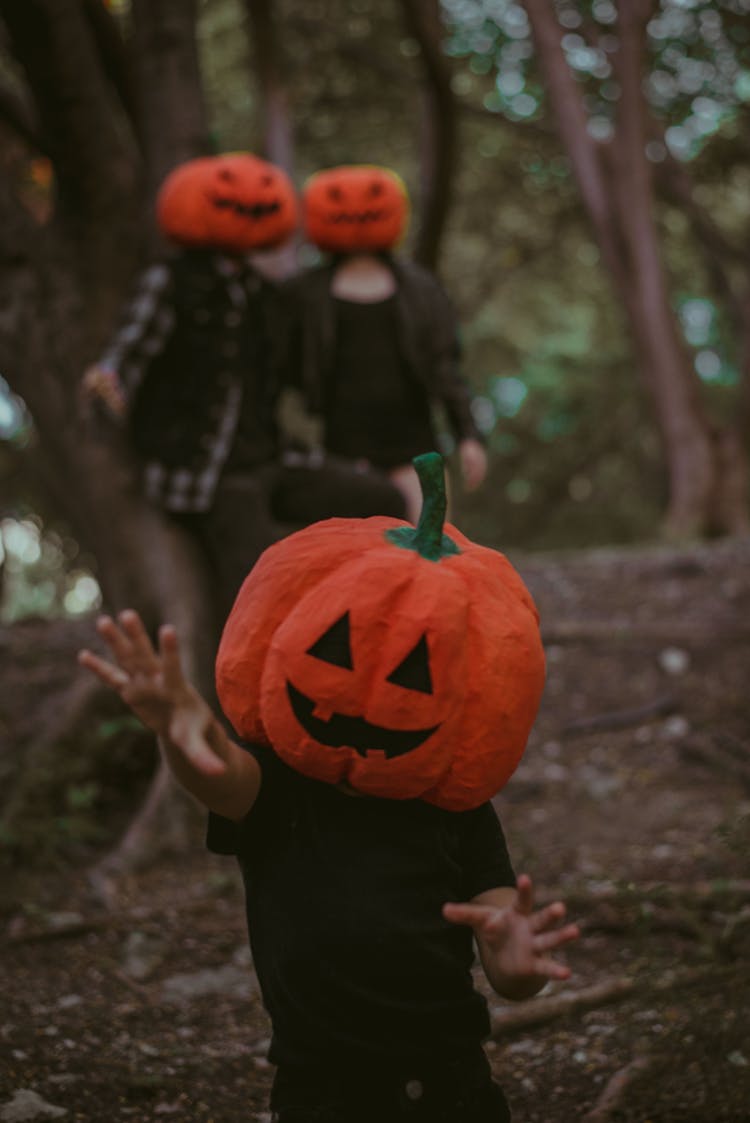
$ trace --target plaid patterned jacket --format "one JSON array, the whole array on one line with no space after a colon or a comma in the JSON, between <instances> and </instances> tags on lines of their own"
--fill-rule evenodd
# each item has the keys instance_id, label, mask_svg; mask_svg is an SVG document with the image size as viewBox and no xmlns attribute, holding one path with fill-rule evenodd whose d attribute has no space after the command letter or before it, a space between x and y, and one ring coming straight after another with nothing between
<instances>
[{"instance_id":1,"label":"plaid patterned jacket","mask_svg":"<svg viewBox=\"0 0 750 1123\"><path fill-rule=\"evenodd\" d=\"M276 363L270 355L280 333L271 311L279 308L277 289L244 262L240 265L225 257L204 251L187 251L152 266L141 275L120 327L100 361L100 366L117 372L125 394L132 441L142 461L144 490L149 499L172 512L202 512L211 507L217 483L232 451L245 395L259 408L258 463L269 459L276 453L275 407L277 392Z\"/></svg>"}]
</instances>

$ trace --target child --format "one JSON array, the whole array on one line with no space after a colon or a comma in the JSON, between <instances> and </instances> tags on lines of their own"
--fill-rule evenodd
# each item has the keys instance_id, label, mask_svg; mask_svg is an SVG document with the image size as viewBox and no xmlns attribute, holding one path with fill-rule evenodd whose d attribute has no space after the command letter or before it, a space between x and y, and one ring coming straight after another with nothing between
<instances>
[{"instance_id":1,"label":"child","mask_svg":"<svg viewBox=\"0 0 750 1123\"><path fill-rule=\"evenodd\" d=\"M420 488L410 461L436 446L432 412L436 404L444 408L456 444L465 489L474 490L484 481L487 465L483 442L471 412L471 394L459 366L459 347L455 312L435 276L417 264L394 257L392 248L403 237L408 217L408 200L402 180L388 169L366 164L331 168L311 176L302 194L304 229L310 242L331 256L330 262L290 282L289 288L297 303L298 337L291 378L296 381L310 412L322 420L322 443L328 452L368 463L388 473L407 501L407 518L416 523L419 514Z\"/></svg>"},{"instance_id":2,"label":"child","mask_svg":"<svg viewBox=\"0 0 750 1123\"><path fill-rule=\"evenodd\" d=\"M136 612L101 618L97 629L112 653L112 662L84 650L79 661L112 687L156 735L177 779L209 810L209 848L238 855L245 883L248 923L255 966L274 1032L268 1058L278 1066L270 1102L278 1123L499 1123L510 1118L502 1091L493 1081L481 1044L490 1030L486 1004L471 984L472 933L489 983L504 998L523 999L571 973L550 954L578 935L575 925L559 926L566 910L560 901L535 911L530 878L513 874L500 825L488 795L517 763L541 694L543 661L533 601L503 556L472 544L443 519L427 491L417 530L395 519L329 520L270 547L246 580L226 626L216 666L221 704L242 736L257 729L253 746L237 743L182 674L176 631L164 625L155 651ZM496 674L494 690L442 698L460 667L479 652L482 676ZM364 689L363 705L343 699L356 679ZM340 615L353 589L360 589L362 602ZM472 751L465 759L454 730L461 729ZM498 614L490 624L480 584ZM442 583L453 592L453 606L439 596ZM305 689L320 700L305 708ZM499 723L505 723L504 745L498 746Z\"/></svg>"}]
</instances>

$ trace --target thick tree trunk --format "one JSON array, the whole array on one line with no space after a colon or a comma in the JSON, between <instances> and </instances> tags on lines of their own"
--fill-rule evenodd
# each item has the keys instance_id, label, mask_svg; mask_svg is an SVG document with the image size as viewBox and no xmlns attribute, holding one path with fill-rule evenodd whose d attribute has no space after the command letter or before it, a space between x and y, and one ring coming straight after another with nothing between
<instances>
[{"instance_id":1,"label":"thick tree trunk","mask_svg":"<svg viewBox=\"0 0 750 1123\"><path fill-rule=\"evenodd\" d=\"M615 153L615 174L610 188L627 251L630 280L627 302L664 445L670 476L670 491L666 525L667 533L690 537L707 532L717 464L708 419L699 397L699 382L681 337L670 302L656 228L650 166L645 154L642 41L645 33L637 0L621 0L619 8L619 33L618 74L621 90L618 111Z\"/></svg>"},{"instance_id":2,"label":"thick tree trunk","mask_svg":"<svg viewBox=\"0 0 750 1123\"><path fill-rule=\"evenodd\" d=\"M561 42L562 32L553 6L542 0L524 0L560 129L602 256L627 317L642 377L652 397L669 479L669 499L664 528L668 536L687 537L718 532L745 533L748 525L745 455L740 441L729 432L717 435L700 396L700 386L676 322L661 258L650 169L646 154L646 108L642 91L642 50L645 22L651 7L649 0L621 0L619 7L619 52L617 58L621 93L616 133L607 153L609 175L602 154L587 131L587 115L582 95L566 61Z\"/></svg>"},{"instance_id":3,"label":"thick tree trunk","mask_svg":"<svg viewBox=\"0 0 750 1123\"><path fill-rule=\"evenodd\" d=\"M452 188L458 157L458 116L451 84L451 69L442 48L443 27L438 0L402 0L406 28L419 44L425 81L425 106L421 136L420 169L421 190L420 209L421 218L414 249L414 259L433 270L437 269L442 240L451 204Z\"/></svg>"},{"instance_id":4,"label":"thick tree trunk","mask_svg":"<svg viewBox=\"0 0 750 1123\"><path fill-rule=\"evenodd\" d=\"M53 161L57 194L52 218L43 226L25 211L14 196L9 177L0 184L0 368L29 408L37 431L38 459L53 504L98 562L98 575L109 610L131 605L141 610L150 625L165 619L176 624L184 641L187 673L208 689L215 633L201 567L190 543L142 498L122 436L95 423L79 392L81 375L110 333L135 268L144 259L144 197L135 190L141 169L134 138L126 132L127 113L116 100L118 85L107 78L99 51L104 40L102 27L87 18L87 0L30 0L26 5L0 0L0 10L27 81L44 144ZM136 37L141 47L141 83L141 111L152 188L173 164L206 148L207 129L197 66L192 3L135 0ZM164 776L158 773L138 827L127 834L127 861L137 861L153 851L154 821L163 817Z\"/></svg>"},{"instance_id":5,"label":"thick tree trunk","mask_svg":"<svg viewBox=\"0 0 750 1123\"><path fill-rule=\"evenodd\" d=\"M147 198L152 199L165 176L177 163L212 151L208 117L202 87L195 31L196 19L196 0L132 0L135 69L139 99L139 115L147 180L146 185Z\"/></svg>"}]
</instances>

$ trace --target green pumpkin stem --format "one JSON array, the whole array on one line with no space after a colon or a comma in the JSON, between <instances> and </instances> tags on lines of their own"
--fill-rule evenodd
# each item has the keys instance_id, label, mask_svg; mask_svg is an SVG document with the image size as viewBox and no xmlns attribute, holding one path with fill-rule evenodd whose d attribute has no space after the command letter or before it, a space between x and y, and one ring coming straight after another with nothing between
<instances>
[{"instance_id":1,"label":"green pumpkin stem","mask_svg":"<svg viewBox=\"0 0 750 1123\"><path fill-rule=\"evenodd\" d=\"M412 462L419 478L423 501L417 528L401 527L386 531L386 538L398 546L415 551L427 560L438 561L443 557L459 553L459 548L443 531L447 505L443 459L439 453L431 452L415 457Z\"/></svg>"}]
</instances>

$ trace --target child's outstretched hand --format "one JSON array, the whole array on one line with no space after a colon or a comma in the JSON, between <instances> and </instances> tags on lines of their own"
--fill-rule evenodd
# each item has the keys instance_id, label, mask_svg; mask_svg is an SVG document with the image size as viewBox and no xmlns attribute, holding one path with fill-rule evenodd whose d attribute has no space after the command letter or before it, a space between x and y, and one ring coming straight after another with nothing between
<instances>
[{"instance_id":1,"label":"child's outstretched hand","mask_svg":"<svg viewBox=\"0 0 750 1123\"><path fill-rule=\"evenodd\" d=\"M534 911L532 880L524 874L518 877L516 891L492 890L473 903L459 904L450 903L443 906L443 915L448 921L473 927L484 969L493 988L503 996L516 999L528 997L537 992L548 979L564 980L570 977L570 969L551 957L551 952L579 936L579 929L574 923L559 927L559 922L565 917L565 905L558 901Z\"/></svg>"},{"instance_id":2,"label":"child's outstretched hand","mask_svg":"<svg viewBox=\"0 0 750 1123\"><path fill-rule=\"evenodd\" d=\"M139 615L135 611L125 610L116 620L104 615L97 621L97 630L110 649L112 662L84 649L78 653L78 661L116 691L139 719L161 739L167 748L181 754L187 764L206 776L217 776L225 772L223 759L226 737L209 706L183 675L177 636L174 628L169 625L160 627L158 652L153 646Z\"/></svg>"}]
</instances>

